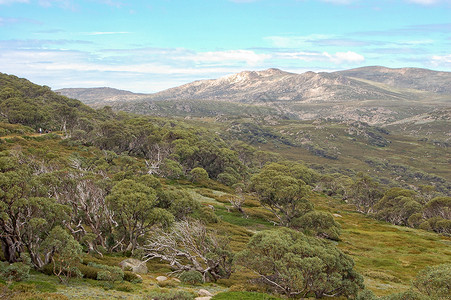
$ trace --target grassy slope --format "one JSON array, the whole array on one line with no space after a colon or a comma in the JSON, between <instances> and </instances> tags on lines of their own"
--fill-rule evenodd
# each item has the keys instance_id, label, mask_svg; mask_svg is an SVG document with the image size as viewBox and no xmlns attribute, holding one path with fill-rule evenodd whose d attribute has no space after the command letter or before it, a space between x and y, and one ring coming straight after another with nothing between
<instances>
[{"instance_id":1,"label":"grassy slope","mask_svg":"<svg viewBox=\"0 0 451 300\"><path fill-rule=\"evenodd\" d=\"M427 266L451 261L451 239L424 231L395 226L385 223L376 221L353 211L351 207L333 198L316 195L312 200L318 209L342 215L335 219L342 224L342 241L338 243L339 247L354 258L357 270L364 275L366 285L378 295L383 295L408 289L411 281L419 271ZM223 221L212 226L220 232L230 236L233 250L238 251L243 248L253 232L274 228L268 220L272 216L259 206L257 200L251 196L247 196L244 209L250 218L245 218L239 213L230 209L230 205L227 200L230 194L207 187L195 186L182 182L185 187L190 188L192 195L204 205L213 205L216 213ZM167 266L158 262L149 262L150 275L144 277L144 283L136 285L132 284L131 292L123 292L107 288L100 282L89 280L75 280L66 286L55 283L55 278L37 274L32 276L31 283L39 281L38 285L50 284L56 286L58 292L75 299L86 298L88 294L93 297L110 298L129 297L143 295L153 289L158 288L153 278L169 271ZM17 138L9 140L3 145L9 148L20 145L23 149L40 148L49 155L60 155L67 156L74 152L84 153L83 149L66 147L61 145L58 137L51 139L45 137ZM247 279L254 276L248 271L240 269L228 280L222 280L216 285L204 285L203 287L215 292L225 291L228 287L239 284L247 285ZM106 257L100 260L106 264L111 263L115 264L123 258ZM196 291L199 287L182 286L175 284L172 288L178 288ZM122 289L116 285L112 288Z\"/></svg>"}]
</instances>

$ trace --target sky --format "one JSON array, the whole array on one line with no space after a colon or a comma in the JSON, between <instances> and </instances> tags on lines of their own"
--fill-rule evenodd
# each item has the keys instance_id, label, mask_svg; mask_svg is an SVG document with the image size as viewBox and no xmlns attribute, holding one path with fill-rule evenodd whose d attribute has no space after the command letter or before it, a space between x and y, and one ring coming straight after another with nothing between
<instances>
[{"instance_id":1,"label":"sky","mask_svg":"<svg viewBox=\"0 0 451 300\"><path fill-rule=\"evenodd\" d=\"M69 87L110 87L144 93L156 92L196 80L216 78L246 70L260 70L275 68L297 73L341 70L365 66L379 65L393 68L416 67L451 72L451 0L150 0L146 1L104 0L0 0L0 72L26 78L37 84L49 86L54 89Z\"/></svg>"}]
</instances>

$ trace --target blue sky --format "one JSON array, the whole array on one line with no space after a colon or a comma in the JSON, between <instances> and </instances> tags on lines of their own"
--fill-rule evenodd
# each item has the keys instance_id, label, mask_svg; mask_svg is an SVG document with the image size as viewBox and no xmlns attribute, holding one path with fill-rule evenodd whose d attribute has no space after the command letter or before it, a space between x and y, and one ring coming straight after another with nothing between
<instances>
[{"instance_id":1,"label":"blue sky","mask_svg":"<svg viewBox=\"0 0 451 300\"><path fill-rule=\"evenodd\" d=\"M107 86L139 92L154 92L196 80L214 78L246 70L261 70L273 67L299 73L307 71L334 71L370 65L381 65L389 67L418 67L451 72L451 0L150 0L146 1L96 0L0 0L0 72L16 75L53 88Z\"/></svg>"}]
</instances>

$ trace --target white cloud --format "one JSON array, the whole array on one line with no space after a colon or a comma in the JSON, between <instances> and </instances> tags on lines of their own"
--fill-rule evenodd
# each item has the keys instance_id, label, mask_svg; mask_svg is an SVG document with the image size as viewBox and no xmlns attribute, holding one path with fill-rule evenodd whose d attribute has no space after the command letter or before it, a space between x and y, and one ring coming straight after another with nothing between
<instances>
[{"instance_id":1,"label":"white cloud","mask_svg":"<svg viewBox=\"0 0 451 300\"><path fill-rule=\"evenodd\" d=\"M39 0L38 2L40 6L46 7L50 7L57 6L61 8L66 9L75 10L76 6L74 2L71 0Z\"/></svg>"},{"instance_id":2,"label":"white cloud","mask_svg":"<svg viewBox=\"0 0 451 300\"><path fill-rule=\"evenodd\" d=\"M29 0L0 0L0 5L6 5L16 3L29 3Z\"/></svg>"},{"instance_id":3,"label":"white cloud","mask_svg":"<svg viewBox=\"0 0 451 300\"><path fill-rule=\"evenodd\" d=\"M228 51L223 51L203 52L197 53L187 58L195 61L201 63L217 63L221 64L233 62L244 62L250 66L254 66L261 63L265 60L270 58L271 56L267 54L258 54L253 51L247 50L230 50Z\"/></svg>"},{"instance_id":4,"label":"white cloud","mask_svg":"<svg viewBox=\"0 0 451 300\"><path fill-rule=\"evenodd\" d=\"M346 5L350 4L354 2L358 2L355 0L321 0L321 2L333 3L334 4Z\"/></svg>"},{"instance_id":5,"label":"white cloud","mask_svg":"<svg viewBox=\"0 0 451 300\"><path fill-rule=\"evenodd\" d=\"M131 32L127 32L119 31L117 32L90 32L86 34L89 35L106 35L123 34L128 34Z\"/></svg>"},{"instance_id":6,"label":"white cloud","mask_svg":"<svg viewBox=\"0 0 451 300\"><path fill-rule=\"evenodd\" d=\"M440 55L432 56L431 61L432 65L436 67L446 67L451 68L451 54L447 54L449 55L438 56Z\"/></svg>"},{"instance_id":7,"label":"white cloud","mask_svg":"<svg viewBox=\"0 0 451 300\"><path fill-rule=\"evenodd\" d=\"M408 2L417 4L426 5L442 4L451 4L451 1L449 0L405 0Z\"/></svg>"},{"instance_id":8,"label":"white cloud","mask_svg":"<svg viewBox=\"0 0 451 300\"><path fill-rule=\"evenodd\" d=\"M339 64L356 63L360 63L364 61L365 60L364 56L361 55L357 53L350 51L346 51L348 52L337 52L334 54L330 54L326 52L323 52L323 55L328 58L329 58L331 62Z\"/></svg>"},{"instance_id":9,"label":"white cloud","mask_svg":"<svg viewBox=\"0 0 451 300\"><path fill-rule=\"evenodd\" d=\"M329 35L319 34L313 34L305 36L270 36L263 38L270 42L274 46L280 48L298 48L305 47L316 41L321 40L332 38L333 36Z\"/></svg>"},{"instance_id":10,"label":"white cloud","mask_svg":"<svg viewBox=\"0 0 451 300\"><path fill-rule=\"evenodd\" d=\"M326 52L318 53L320 52L305 52L302 51L298 52L282 52L275 54L276 58L288 60L299 60L308 62L312 62L316 61L319 62L323 62L327 61L336 64L347 64L360 63L365 60L364 56L357 53L351 51L343 52L337 52L333 54Z\"/></svg>"}]
</instances>

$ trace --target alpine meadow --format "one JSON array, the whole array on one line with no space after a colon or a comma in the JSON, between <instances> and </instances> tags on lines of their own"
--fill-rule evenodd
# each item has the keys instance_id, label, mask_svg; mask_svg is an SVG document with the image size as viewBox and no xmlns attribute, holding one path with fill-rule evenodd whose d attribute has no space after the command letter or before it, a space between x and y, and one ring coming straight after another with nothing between
<instances>
[{"instance_id":1,"label":"alpine meadow","mask_svg":"<svg viewBox=\"0 0 451 300\"><path fill-rule=\"evenodd\" d=\"M356 0L225 0L87 1L0 0L0 259L0 299L79 299L228 300L319 299L388 300L451 300L451 59L451 2L444 0L384 0L376 2Z\"/></svg>"}]
</instances>

